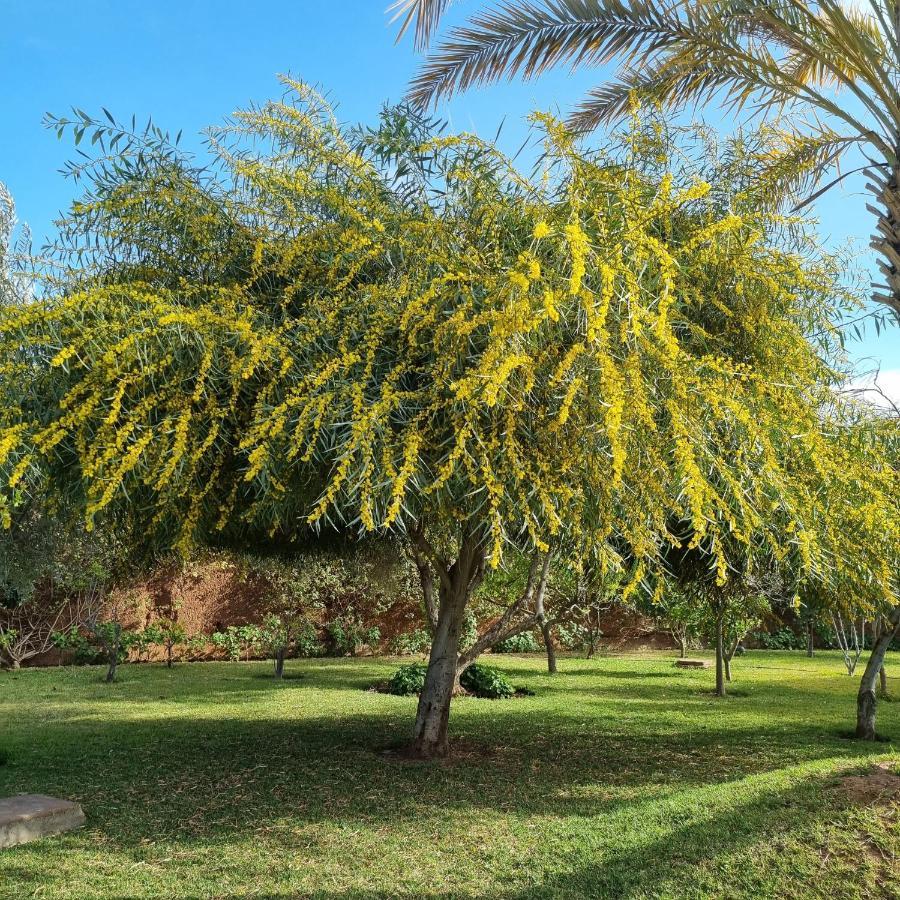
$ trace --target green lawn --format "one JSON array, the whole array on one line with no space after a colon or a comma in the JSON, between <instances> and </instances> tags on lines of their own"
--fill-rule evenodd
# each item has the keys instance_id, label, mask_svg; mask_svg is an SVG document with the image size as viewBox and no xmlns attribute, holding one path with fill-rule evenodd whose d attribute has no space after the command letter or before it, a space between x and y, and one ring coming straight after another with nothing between
<instances>
[{"instance_id":1,"label":"green lawn","mask_svg":"<svg viewBox=\"0 0 900 900\"><path fill-rule=\"evenodd\" d=\"M865 746L840 736L851 724L856 686L836 655L752 652L735 663L735 696L721 702L710 695L712 673L674 670L669 654L562 659L560 675L548 677L541 658L494 657L517 684L533 688L536 696L497 701L464 698L454 701L450 730L459 750L449 763L407 763L383 752L409 736L416 700L366 692L367 685L387 677L397 660L309 660L288 662L288 680L276 684L265 663L124 667L116 685L101 684L99 669L44 669L0 674L1 741L12 757L0 770L0 795L37 791L81 800L89 823L77 832L0 852L0 897L258 897L469 897L502 898L561 897L900 897L900 813L896 800L851 801L839 777L894 759L900 740L900 703L880 705L879 728L898 742Z\"/></svg>"}]
</instances>

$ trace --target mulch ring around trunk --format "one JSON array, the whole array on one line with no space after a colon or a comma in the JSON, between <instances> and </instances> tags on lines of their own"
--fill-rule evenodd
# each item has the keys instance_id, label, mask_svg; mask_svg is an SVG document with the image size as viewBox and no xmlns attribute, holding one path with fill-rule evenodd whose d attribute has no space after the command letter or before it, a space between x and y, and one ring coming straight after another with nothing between
<instances>
[{"instance_id":1,"label":"mulch ring around trunk","mask_svg":"<svg viewBox=\"0 0 900 900\"><path fill-rule=\"evenodd\" d=\"M887 761L877 763L864 774L848 775L840 779L840 786L842 791L851 802L857 805L867 805L880 802L895 802L900 800L900 774L898 774L896 762Z\"/></svg>"},{"instance_id":2,"label":"mulch ring around trunk","mask_svg":"<svg viewBox=\"0 0 900 900\"><path fill-rule=\"evenodd\" d=\"M514 691L511 697L495 698L480 697L476 694L469 691L457 685L454 689L453 695L454 699L461 698L490 699L514 699L535 696L535 692L529 688L524 686L517 686ZM370 685L364 688L365 692L386 694L394 696L413 696L412 694L408 695L396 694L390 690L389 681L383 680Z\"/></svg>"}]
</instances>

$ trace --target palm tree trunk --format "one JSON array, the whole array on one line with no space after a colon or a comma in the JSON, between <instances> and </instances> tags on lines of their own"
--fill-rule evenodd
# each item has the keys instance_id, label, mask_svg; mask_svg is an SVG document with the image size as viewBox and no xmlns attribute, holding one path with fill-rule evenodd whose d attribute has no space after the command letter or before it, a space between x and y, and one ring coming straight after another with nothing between
<instances>
[{"instance_id":1,"label":"palm tree trunk","mask_svg":"<svg viewBox=\"0 0 900 900\"><path fill-rule=\"evenodd\" d=\"M885 280L884 284L873 284L873 299L886 305L900 318L900 169L894 167L889 178L885 179L880 172L866 169L866 174L871 180L866 186L877 198L880 208L867 203L867 210L876 216L876 234L872 236L871 245L884 259L878 261L878 266Z\"/></svg>"}]
</instances>

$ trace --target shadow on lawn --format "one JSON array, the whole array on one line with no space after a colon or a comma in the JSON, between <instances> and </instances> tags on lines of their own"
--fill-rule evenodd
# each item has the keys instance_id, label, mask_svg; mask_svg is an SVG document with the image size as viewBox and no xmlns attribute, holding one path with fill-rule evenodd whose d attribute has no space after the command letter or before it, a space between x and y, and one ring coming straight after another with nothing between
<instances>
[{"instance_id":1,"label":"shadow on lawn","mask_svg":"<svg viewBox=\"0 0 900 900\"><path fill-rule=\"evenodd\" d=\"M524 679L542 690L539 697L504 703L468 699L453 704L451 739L471 752L447 763L407 764L386 759L379 751L409 738L416 701L355 691L386 671L383 664L349 666L336 661L302 668L302 677L285 684L261 678L265 663L230 672L177 669L109 688L82 681L72 705L86 712L100 700L121 703L134 719L102 717L67 718L63 709L9 728L13 760L0 770L0 794L38 790L83 801L89 827L66 838L69 852L99 843L130 856L146 844L169 843L184 851L239 842L265 827L263 839L277 852L316 854L328 828L390 829L414 842L422 834L448 834L447 826L473 809L508 815L514 820L543 817L556 828L576 817L598 822L597 843L577 844L549 875L537 866L533 884L512 881L502 900L549 896L644 897L682 877L687 886L713 855L737 854L780 833L824 822L831 809L822 797L831 776L811 773L772 780L773 771L826 759L854 761L871 755L873 747L837 739L832 709L815 722L787 720L792 698L782 699L775 715L761 722L720 716L709 699L709 715L699 721L683 719L686 691L697 697L697 679L677 683L661 697L659 687L629 682L627 697L653 701L653 706L616 704L620 690L607 690L601 716L594 711L596 687L582 688L582 702L569 702L571 689L532 670L508 666L513 680ZM298 705L312 691L346 691L353 710L344 714ZM347 898L485 896L452 889L443 893L342 891L312 896ZM140 718L140 699L158 703L163 694L172 700L172 714ZM617 845L617 823L637 818L648 826ZM189 718L182 704L196 703L199 717L225 699L232 704L220 717ZM760 693L775 689L754 683L754 698L739 707L761 713ZM40 870L28 864L18 873L22 884L40 884ZM278 708L255 703L267 691L281 691Z\"/></svg>"}]
</instances>

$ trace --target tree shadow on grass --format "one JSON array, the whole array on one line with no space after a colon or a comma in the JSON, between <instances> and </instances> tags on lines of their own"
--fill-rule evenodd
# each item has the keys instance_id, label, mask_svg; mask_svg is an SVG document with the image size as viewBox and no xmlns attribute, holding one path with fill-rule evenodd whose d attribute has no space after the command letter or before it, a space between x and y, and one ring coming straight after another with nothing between
<instances>
[{"instance_id":1,"label":"tree shadow on grass","mask_svg":"<svg viewBox=\"0 0 900 900\"><path fill-rule=\"evenodd\" d=\"M838 739L826 714L821 722L724 720L713 712L702 721L684 719L684 696L644 692L644 701L629 705L595 701L587 687L579 703L543 697L507 703L471 700L454 704L450 731L457 744L485 750L438 763L400 765L378 752L409 738L416 700L363 694L355 690L372 672L352 672L339 665L308 666L297 686L262 681L251 667L223 689L217 680L157 679L117 698L82 684L85 710L104 696L121 706L103 704L103 714L68 719L61 706L48 715L30 712L9 728L12 763L0 769L0 794L35 790L82 800L88 815L88 828L65 838L67 852L88 851L96 842L140 861L144 845L167 844L187 853L238 844L267 822L266 840L274 852L328 853L325 830L398 834L415 843L421 834L446 834L448 822L510 817L559 824L578 819L594 822L606 837L589 847L577 842L569 857L553 864L566 870L542 875L527 890L514 880L508 900L536 896L650 896L655 886L682 871L687 877L712 854L752 845L784 826L815 822L822 809L815 805L827 777L800 768L867 757L874 748ZM141 715L140 697L155 702L166 683L180 692L170 714ZM321 897L466 897L458 890L436 893L390 890L383 893L336 891ZM318 708L315 691L350 690L345 706ZM277 709L254 702L268 689L282 690ZM40 884L43 870L24 864L23 884ZM632 833L635 816L647 825L643 838ZM774 774L791 766L799 767L794 778ZM631 837L617 844L613 837L631 827ZM246 704L233 695L246 690ZM196 701L193 714L183 704Z\"/></svg>"}]
</instances>

